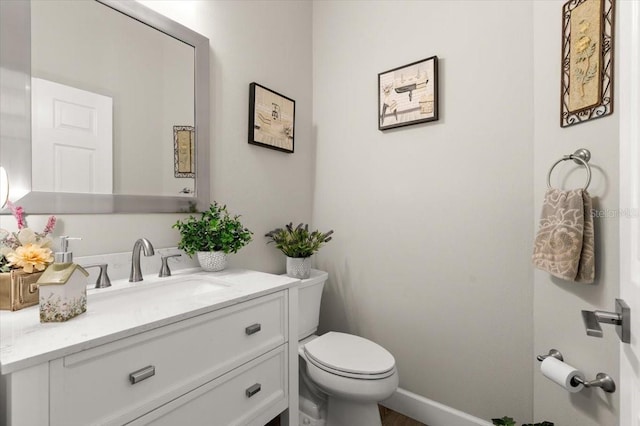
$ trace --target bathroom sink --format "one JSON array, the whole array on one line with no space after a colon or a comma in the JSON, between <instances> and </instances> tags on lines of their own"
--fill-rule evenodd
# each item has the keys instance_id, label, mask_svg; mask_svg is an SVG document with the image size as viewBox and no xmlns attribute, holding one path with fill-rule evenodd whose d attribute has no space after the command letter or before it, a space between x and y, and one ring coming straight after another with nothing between
<instances>
[{"instance_id":1,"label":"bathroom sink","mask_svg":"<svg viewBox=\"0 0 640 426\"><path fill-rule=\"evenodd\" d=\"M222 281L213 277L201 274L189 274L189 275L160 278L133 283L125 283L106 289L90 291L89 304L96 303L113 303L117 298L119 303L135 302L140 308L140 304L149 305L182 303L186 301L196 301L200 300L204 303L209 303L222 297L226 298L231 294L237 292L237 289Z\"/></svg>"}]
</instances>

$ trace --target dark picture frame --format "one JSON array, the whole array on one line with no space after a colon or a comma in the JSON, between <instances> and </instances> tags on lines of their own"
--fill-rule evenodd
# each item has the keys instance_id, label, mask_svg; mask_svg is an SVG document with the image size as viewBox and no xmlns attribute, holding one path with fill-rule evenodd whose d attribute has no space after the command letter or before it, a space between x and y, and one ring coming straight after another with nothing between
<instances>
[{"instance_id":1,"label":"dark picture frame","mask_svg":"<svg viewBox=\"0 0 640 426\"><path fill-rule=\"evenodd\" d=\"M248 143L288 153L294 153L295 117L295 101L279 93L254 82L250 84Z\"/></svg>"},{"instance_id":2,"label":"dark picture frame","mask_svg":"<svg viewBox=\"0 0 640 426\"><path fill-rule=\"evenodd\" d=\"M562 58L560 127L566 127L613 114L614 84L614 66L615 0L570 0L563 5L562 37Z\"/></svg>"},{"instance_id":3,"label":"dark picture frame","mask_svg":"<svg viewBox=\"0 0 640 426\"><path fill-rule=\"evenodd\" d=\"M438 120L438 56L433 56L383 72L378 74L378 130L384 130Z\"/></svg>"}]
</instances>

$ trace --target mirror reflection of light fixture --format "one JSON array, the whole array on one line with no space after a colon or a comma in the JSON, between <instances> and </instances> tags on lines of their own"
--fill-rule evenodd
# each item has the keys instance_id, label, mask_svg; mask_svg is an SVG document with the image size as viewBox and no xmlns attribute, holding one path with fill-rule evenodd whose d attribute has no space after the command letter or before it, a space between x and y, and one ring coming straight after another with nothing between
<instances>
[{"instance_id":1,"label":"mirror reflection of light fixture","mask_svg":"<svg viewBox=\"0 0 640 426\"><path fill-rule=\"evenodd\" d=\"M8 199L9 191L9 185L8 176L6 171L4 167L0 166L0 209L4 208Z\"/></svg>"}]
</instances>

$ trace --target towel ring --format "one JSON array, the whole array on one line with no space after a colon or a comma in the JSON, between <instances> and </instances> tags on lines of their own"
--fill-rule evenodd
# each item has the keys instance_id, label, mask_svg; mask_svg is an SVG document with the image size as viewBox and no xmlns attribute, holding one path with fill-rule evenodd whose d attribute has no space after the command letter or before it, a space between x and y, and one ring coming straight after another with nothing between
<instances>
[{"instance_id":1,"label":"towel ring","mask_svg":"<svg viewBox=\"0 0 640 426\"><path fill-rule=\"evenodd\" d=\"M591 157L590 151L584 148L582 148L577 150L572 154L564 156L553 164L550 169L547 176L547 186L550 190L552 188L551 183L551 175L554 168L560 163L564 161L571 160L575 162L584 166L586 170L587 174L587 179L585 185L582 189L585 190L587 189L590 183L591 179L591 169L588 163Z\"/></svg>"}]
</instances>

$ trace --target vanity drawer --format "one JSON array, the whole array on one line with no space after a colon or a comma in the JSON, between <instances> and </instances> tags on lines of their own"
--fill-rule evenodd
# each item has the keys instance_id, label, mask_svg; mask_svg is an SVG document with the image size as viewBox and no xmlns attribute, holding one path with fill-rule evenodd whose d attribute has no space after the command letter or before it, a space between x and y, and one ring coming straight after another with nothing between
<instances>
[{"instance_id":1,"label":"vanity drawer","mask_svg":"<svg viewBox=\"0 0 640 426\"><path fill-rule=\"evenodd\" d=\"M128 426L139 426L143 425L164 426L186 425L193 426L218 425L222 426L249 425L263 425L287 407L287 344L282 346L214 380L128 424Z\"/></svg>"},{"instance_id":2,"label":"vanity drawer","mask_svg":"<svg viewBox=\"0 0 640 426\"><path fill-rule=\"evenodd\" d=\"M173 324L62 358L51 362L51 426L91 425L96 424L120 425L138 417L249 361L285 343L287 332L286 293L280 292ZM132 384L131 373L141 380Z\"/></svg>"}]
</instances>

